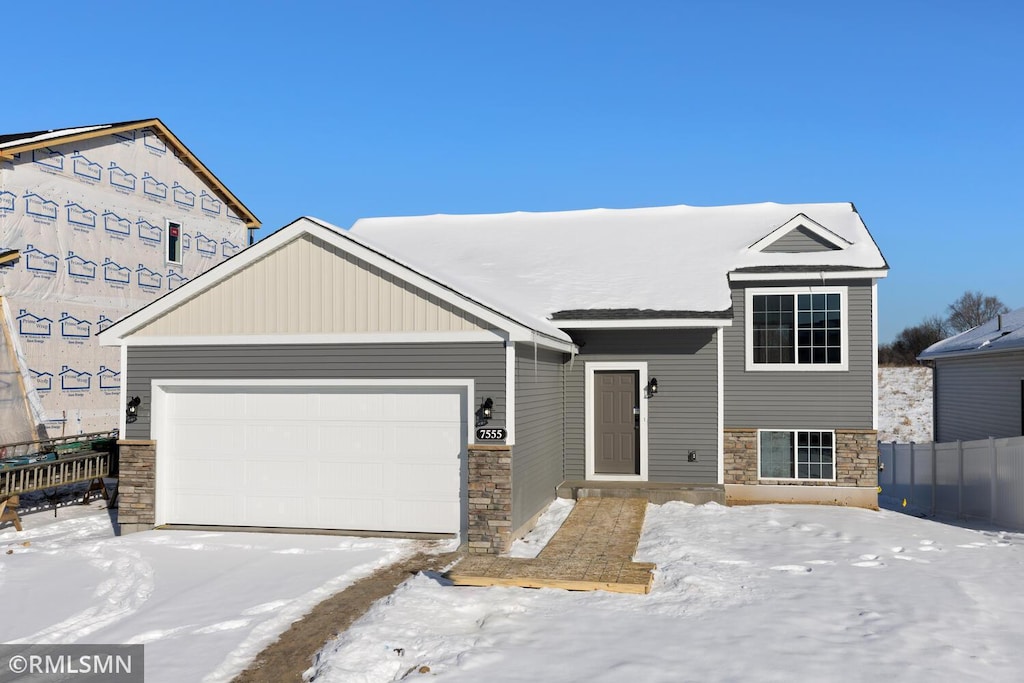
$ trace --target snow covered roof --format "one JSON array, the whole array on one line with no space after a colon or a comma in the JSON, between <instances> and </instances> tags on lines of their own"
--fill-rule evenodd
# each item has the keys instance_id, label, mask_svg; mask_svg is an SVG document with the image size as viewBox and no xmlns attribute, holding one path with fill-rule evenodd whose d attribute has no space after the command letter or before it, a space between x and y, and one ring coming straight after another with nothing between
<instances>
[{"instance_id":1,"label":"snow covered roof","mask_svg":"<svg viewBox=\"0 0 1024 683\"><path fill-rule=\"evenodd\" d=\"M981 325L931 345L918 356L918 360L931 360L949 356L989 354L1018 349L1024 349L1024 308L1020 308L992 319Z\"/></svg>"},{"instance_id":2,"label":"snow covered roof","mask_svg":"<svg viewBox=\"0 0 1024 683\"><path fill-rule=\"evenodd\" d=\"M561 212L476 215L444 215L359 219L350 232L389 253L468 291L483 293L500 307L546 318L595 317L583 311L607 311L608 317L662 317L655 312L677 312L679 317L705 317L731 309L730 278L755 279L754 273L837 273L865 271L864 277L883 277L889 267L851 203L793 204L763 203L720 207L677 206L629 209L599 209ZM822 237L835 236L831 249L817 251L793 252L762 250L779 236L772 233L787 225L805 223Z\"/></svg>"}]
</instances>

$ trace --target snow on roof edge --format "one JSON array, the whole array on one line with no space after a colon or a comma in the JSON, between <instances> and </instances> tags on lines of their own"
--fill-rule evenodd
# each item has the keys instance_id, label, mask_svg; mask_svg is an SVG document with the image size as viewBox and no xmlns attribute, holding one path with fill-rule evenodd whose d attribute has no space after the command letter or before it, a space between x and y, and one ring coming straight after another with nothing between
<instances>
[{"instance_id":1,"label":"snow on roof edge","mask_svg":"<svg viewBox=\"0 0 1024 683\"><path fill-rule=\"evenodd\" d=\"M928 347L917 356L918 360L932 360L945 357L981 354L987 354L1024 349L1024 308L1019 308L991 319L974 328L942 340Z\"/></svg>"}]
</instances>

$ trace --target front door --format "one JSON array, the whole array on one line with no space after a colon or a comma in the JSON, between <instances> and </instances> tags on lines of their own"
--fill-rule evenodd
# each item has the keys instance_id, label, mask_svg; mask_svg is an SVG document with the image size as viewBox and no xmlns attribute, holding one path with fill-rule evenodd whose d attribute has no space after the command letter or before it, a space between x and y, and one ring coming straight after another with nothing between
<instances>
[{"instance_id":1,"label":"front door","mask_svg":"<svg viewBox=\"0 0 1024 683\"><path fill-rule=\"evenodd\" d=\"M640 475L639 371L594 371L594 473L605 475Z\"/></svg>"}]
</instances>

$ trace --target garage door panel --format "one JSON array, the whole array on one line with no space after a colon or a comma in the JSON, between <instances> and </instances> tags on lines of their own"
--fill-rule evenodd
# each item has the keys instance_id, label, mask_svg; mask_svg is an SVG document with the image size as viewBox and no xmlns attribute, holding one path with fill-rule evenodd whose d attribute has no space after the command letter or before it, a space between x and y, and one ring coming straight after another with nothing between
<instances>
[{"instance_id":1,"label":"garage door panel","mask_svg":"<svg viewBox=\"0 0 1024 683\"><path fill-rule=\"evenodd\" d=\"M240 496L221 493L209 493L185 491L176 496L176 523L187 524L211 524L208 520L212 518L220 520L216 524L229 525L240 525L244 523L244 501Z\"/></svg>"},{"instance_id":2,"label":"garage door panel","mask_svg":"<svg viewBox=\"0 0 1024 683\"><path fill-rule=\"evenodd\" d=\"M449 520L449 524L458 525L459 507L457 503L448 503L432 501L401 501L392 506L391 513L391 520L394 525L411 531L428 532L432 531L423 520L440 519Z\"/></svg>"},{"instance_id":3,"label":"garage door panel","mask_svg":"<svg viewBox=\"0 0 1024 683\"><path fill-rule=\"evenodd\" d=\"M167 523L438 532L457 532L460 526L462 458L466 457L467 403L464 389L391 387L228 387L176 388L168 403L167 439L161 442L171 452L162 472L169 481L161 486Z\"/></svg>"},{"instance_id":4,"label":"garage door panel","mask_svg":"<svg viewBox=\"0 0 1024 683\"><path fill-rule=\"evenodd\" d=\"M306 496L245 495L244 502L246 525L253 526L280 527L291 527L300 528L307 526L306 521L309 517L309 500Z\"/></svg>"},{"instance_id":5,"label":"garage door panel","mask_svg":"<svg viewBox=\"0 0 1024 683\"><path fill-rule=\"evenodd\" d=\"M244 444L247 437L244 424L227 424L222 420L216 421L191 419L178 421L173 437L176 445L183 453L194 452L231 452L239 450Z\"/></svg>"},{"instance_id":6,"label":"garage door panel","mask_svg":"<svg viewBox=\"0 0 1024 683\"><path fill-rule=\"evenodd\" d=\"M286 453L294 453L307 451L315 441L315 433L311 433L309 425L301 422L269 421L246 421L245 425L246 443L246 448L249 453L270 455Z\"/></svg>"}]
</instances>

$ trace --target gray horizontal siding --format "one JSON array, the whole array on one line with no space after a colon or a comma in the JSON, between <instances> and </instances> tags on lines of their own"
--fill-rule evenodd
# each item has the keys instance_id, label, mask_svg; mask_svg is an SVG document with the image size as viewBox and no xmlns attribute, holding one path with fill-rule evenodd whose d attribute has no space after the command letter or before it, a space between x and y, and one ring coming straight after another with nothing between
<instances>
[{"instance_id":1,"label":"gray horizontal siding","mask_svg":"<svg viewBox=\"0 0 1024 683\"><path fill-rule=\"evenodd\" d=\"M555 497L555 489L563 479L563 435L564 421L563 398L563 369L566 356L561 353L539 349L535 352L534 347L516 344L516 391L515 395L516 441L513 451L512 482L512 529L517 529L528 521Z\"/></svg>"},{"instance_id":2,"label":"gray horizontal siding","mask_svg":"<svg viewBox=\"0 0 1024 683\"><path fill-rule=\"evenodd\" d=\"M710 483L718 482L717 359L715 332L711 330L635 330L631 331L595 331L574 333L573 337L581 346L580 353L566 370L566 424L565 479L583 479L585 475L585 362L590 361L647 361L648 377L658 378L659 393L648 402L648 473L650 481ZM687 462L687 452L695 449L699 455L696 462Z\"/></svg>"},{"instance_id":3,"label":"gray horizontal siding","mask_svg":"<svg viewBox=\"0 0 1024 683\"><path fill-rule=\"evenodd\" d=\"M848 371L746 371L745 366L745 288L736 285L732 292L734 325L725 329L724 340L725 390L725 426L739 428L797 428L801 429L830 428L872 428L873 412L872 319L870 282L859 281L830 283L848 287ZM742 283L750 287L767 287L777 283ZM801 283L784 283L787 287L796 284L820 286L820 281Z\"/></svg>"},{"instance_id":4,"label":"gray horizontal siding","mask_svg":"<svg viewBox=\"0 0 1024 683\"><path fill-rule=\"evenodd\" d=\"M799 227L789 232L762 250L767 253L778 252L798 253L828 251L838 249L835 245L831 244L809 230Z\"/></svg>"},{"instance_id":5,"label":"gray horizontal siding","mask_svg":"<svg viewBox=\"0 0 1024 683\"><path fill-rule=\"evenodd\" d=\"M342 345L153 346L129 347L126 392L142 399L137 422L127 426L127 439L150 439L151 380L159 379L473 379L477 402L487 395L495 400L493 426L503 426L505 417L505 354L502 342L486 343Z\"/></svg>"},{"instance_id":6,"label":"gray horizontal siding","mask_svg":"<svg viewBox=\"0 0 1024 683\"><path fill-rule=\"evenodd\" d=\"M934 371L935 393L935 441L975 440L990 437L1002 438L1022 435L1021 383L1024 378L1024 350L1018 352L998 354L987 357L963 357L937 360Z\"/></svg>"}]
</instances>

